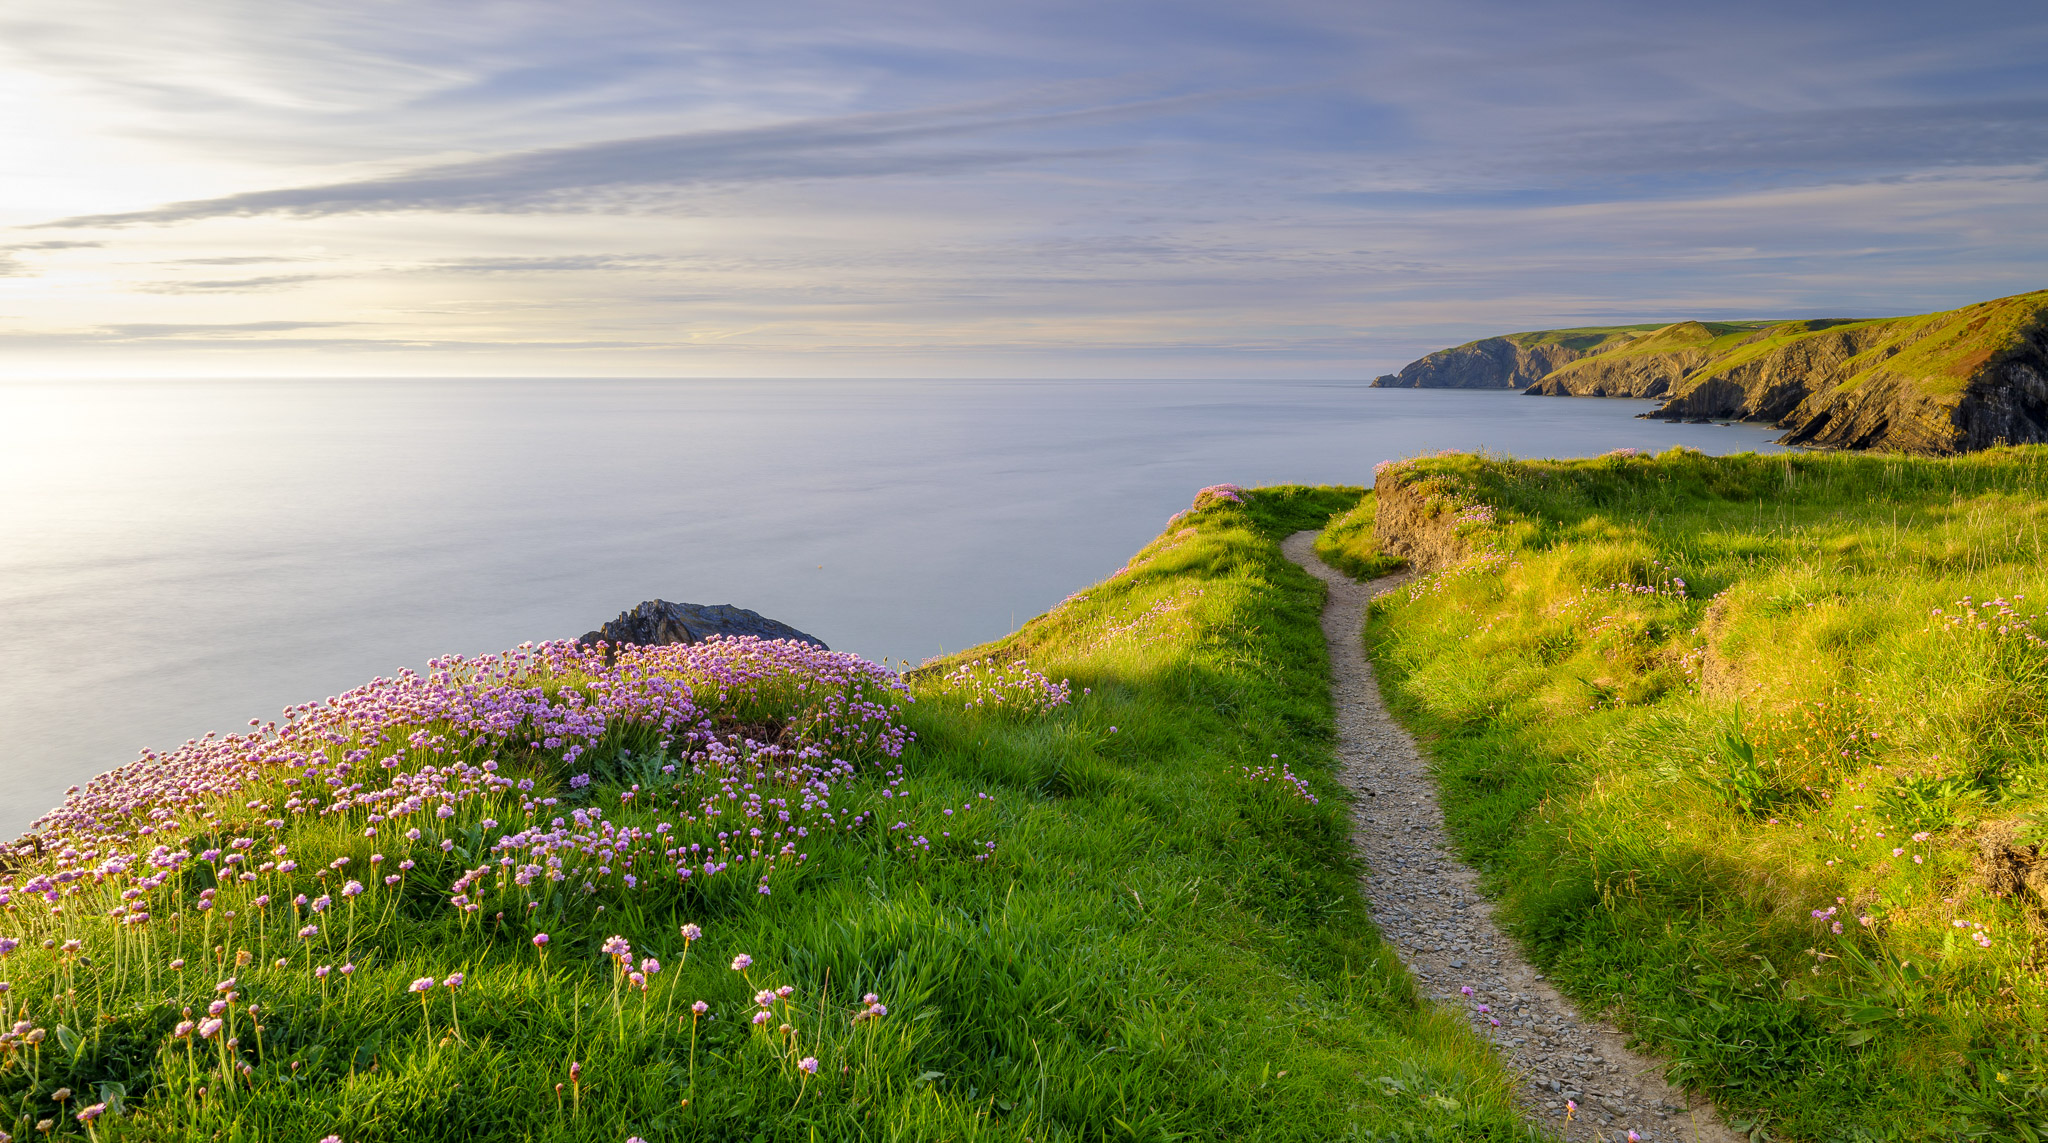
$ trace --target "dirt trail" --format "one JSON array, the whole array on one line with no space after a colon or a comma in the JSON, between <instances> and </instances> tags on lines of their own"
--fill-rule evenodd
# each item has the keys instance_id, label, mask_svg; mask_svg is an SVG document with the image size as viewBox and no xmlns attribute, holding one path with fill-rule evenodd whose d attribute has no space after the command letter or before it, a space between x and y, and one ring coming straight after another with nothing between
<instances>
[{"instance_id":1,"label":"dirt trail","mask_svg":"<svg viewBox=\"0 0 2048 1143\"><path fill-rule=\"evenodd\" d=\"M1647 1143L1742 1143L1703 1100L1692 1100L1661 1080L1661 1062L1629 1051L1624 1035L1601 1022L1584 1019L1523 957L1491 920L1491 904L1477 892L1477 874L1451 855L1434 784L1414 742L1384 708L1360 635L1367 603L1406 577L1387 577L1364 585L1324 565L1313 553L1314 532L1300 532L1285 541L1284 554L1330 585L1322 620L1332 665L1341 780L1355 792L1354 841L1369 868L1364 887L1375 921L1431 999L1463 1007L1526 1079L1521 1096L1533 1120L1574 1140L1621 1140L1632 1129ZM1578 1109L1566 1126L1567 1099Z\"/></svg>"}]
</instances>

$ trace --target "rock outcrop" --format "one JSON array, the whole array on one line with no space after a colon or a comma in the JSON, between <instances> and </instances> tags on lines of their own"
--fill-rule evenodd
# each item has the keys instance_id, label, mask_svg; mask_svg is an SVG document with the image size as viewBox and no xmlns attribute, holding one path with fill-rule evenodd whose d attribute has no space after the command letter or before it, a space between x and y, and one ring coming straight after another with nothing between
<instances>
[{"instance_id":1,"label":"rock outcrop","mask_svg":"<svg viewBox=\"0 0 2048 1143\"><path fill-rule=\"evenodd\" d=\"M1487 389L1523 388L1582 355L1578 350L1558 343L1523 345L1517 339L1531 335L1514 335L1484 339L1454 348L1436 351L1404 367L1398 374L1382 376L1373 382L1374 387Z\"/></svg>"},{"instance_id":2,"label":"rock outcrop","mask_svg":"<svg viewBox=\"0 0 2048 1143\"><path fill-rule=\"evenodd\" d=\"M756 612L729 604L703 605L656 600L644 602L578 640L586 645L602 641L612 644L658 645L699 643L713 635L756 636L765 639L788 639L829 650L824 641Z\"/></svg>"}]
</instances>

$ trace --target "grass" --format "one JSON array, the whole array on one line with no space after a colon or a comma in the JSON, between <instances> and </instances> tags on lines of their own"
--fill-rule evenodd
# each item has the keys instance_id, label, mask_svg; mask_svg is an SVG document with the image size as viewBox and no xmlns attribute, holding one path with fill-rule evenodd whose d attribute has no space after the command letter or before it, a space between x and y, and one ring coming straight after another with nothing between
<instances>
[{"instance_id":1,"label":"grass","mask_svg":"<svg viewBox=\"0 0 2048 1143\"><path fill-rule=\"evenodd\" d=\"M1466 559L1376 603L1366 637L1390 703L1427 744L1460 854L1480 868L1516 935L1557 982L1593 1009L1611 1011L1761 1140L2048 1139L2048 996L2043 898L2014 876L2048 832L2048 627L2035 601L2047 598L2048 449L2006 448L1944 460L1845 454L1717 457L1677 450L1659 456L1530 463L1464 456L1408 461L1379 482L1465 510Z\"/></svg>"},{"instance_id":2,"label":"grass","mask_svg":"<svg viewBox=\"0 0 2048 1143\"><path fill-rule=\"evenodd\" d=\"M1320 531L1315 542L1314 552L1327 564L1358 580L1367 581L1400 570L1404 561L1380 551L1375 538L1375 499L1367 491L1353 508L1334 517Z\"/></svg>"},{"instance_id":3,"label":"grass","mask_svg":"<svg viewBox=\"0 0 2048 1143\"><path fill-rule=\"evenodd\" d=\"M1880 378L1905 378L1917 391L1933 398L1956 398L1989 363L2021 348L2030 333L2038 336L2048 291L2037 291L1935 313L1882 319L1821 319L1781 322L1680 322L1646 335L1609 343L1598 355L1602 361L1689 351L1706 354L1706 360L1687 374L1671 393L1677 398L1713 381L1730 377L1746 365L1829 330L1852 334L1861 350L1834 371L1836 390L1851 391ZM1563 377L1571 370L1600 368L1580 361L1557 369L1551 376Z\"/></svg>"},{"instance_id":4,"label":"grass","mask_svg":"<svg viewBox=\"0 0 2048 1143\"><path fill-rule=\"evenodd\" d=\"M995 644L914 674L915 701L888 715L917 735L899 761L866 753L832 804L856 825L812 831L806 861L776 873L772 895L754 893L751 876L574 892L471 885L479 912L449 906L468 862L489 866L489 838L526 824L526 798L562 798L534 815L603 812L612 826L654 828L666 799L710 764L671 758L644 737L609 732L572 766L545 740L495 752L498 778L536 784L453 802L410 843L357 809L283 813L278 773L259 769L243 788L160 808L169 848L192 856L151 887L107 866L42 896L24 887L61 858L22 846L0 934L21 946L0 957L0 1024L29 1023L0 1046L0 1129L19 1137L131 1139L248 1141L707 1140L1531 1139L1511 1106L1511 1079L1460 1016L1425 1005L1370 923L1356 887L1346 807L1330 775L1334 734L1318 618L1322 586L1279 555L1278 539L1354 506L1360 489L1278 488L1192 513L1118 572ZM419 862L397 887L341 898L304 939L290 894L317 894L366 864L373 849ZM340 784L390 782L403 727L379 741L333 740L321 762ZM1069 704L977 702L1022 677L1016 658L1071 685ZM241 835L287 846L297 869L270 861L248 882L218 853ZM748 710L750 734L790 733L781 691ZM230 1023L209 1039L173 1027L220 997ZM587 684L563 676L548 683L558 704ZM130 925L108 912L144 905L153 917ZM622 963L601 948L615 934L633 945ZM1309 792L1258 771L1284 765ZM793 991L757 1007L756 989ZM642 955L662 966L636 983Z\"/></svg>"}]
</instances>

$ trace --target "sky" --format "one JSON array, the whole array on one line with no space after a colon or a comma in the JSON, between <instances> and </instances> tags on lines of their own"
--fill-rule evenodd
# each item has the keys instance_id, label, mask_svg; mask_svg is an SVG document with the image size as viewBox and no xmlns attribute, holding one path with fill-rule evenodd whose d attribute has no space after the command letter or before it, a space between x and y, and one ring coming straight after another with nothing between
<instances>
[{"instance_id":1,"label":"sky","mask_svg":"<svg viewBox=\"0 0 2048 1143\"><path fill-rule=\"evenodd\" d=\"M617 2L9 0L0 24L0 377L476 376L1371 377L1440 346L1511 330L1662 319L1878 316L1940 309L2048 285L2048 5L2028 3L1531 3L1526 0L991 3L793 0L770 4Z\"/></svg>"}]
</instances>

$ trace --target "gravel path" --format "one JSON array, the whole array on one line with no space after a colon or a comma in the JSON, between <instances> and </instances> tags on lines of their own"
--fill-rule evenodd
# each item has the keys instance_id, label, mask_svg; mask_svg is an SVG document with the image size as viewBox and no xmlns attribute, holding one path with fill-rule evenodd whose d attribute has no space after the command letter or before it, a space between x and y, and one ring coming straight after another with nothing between
<instances>
[{"instance_id":1,"label":"gravel path","mask_svg":"<svg viewBox=\"0 0 2048 1143\"><path fill-rule=\"evenodd\" d=\"M1742 1143L1703 1100L1692 1100L1661 1080L1661 1062L1629 1051L1624 1034L1597 1020L1585 1020L1523 957L1491 920L1491 904L1478 893L1476 873L1451 855L1434 784L1413 739L1388 715L1360 639L1367 601L1406 577L1388 577L1363 585L1325 565L1313 554L1314 532L1300 532L1285 541L1284 554L1330 586L1322 621L1331 659L1339 741L1340 778L1354 794L1354 841L1367 864L1366 892L1375 921L1431 999L1463 1007L1526 1079L1521 1097L1534 1121L1561 1130L1568 1140L1619 1140L1633 1129L1647 1143ZM1567 1100L1578 1108L1566 1125Z\"/></svg>"}]
</instances>

